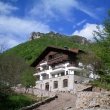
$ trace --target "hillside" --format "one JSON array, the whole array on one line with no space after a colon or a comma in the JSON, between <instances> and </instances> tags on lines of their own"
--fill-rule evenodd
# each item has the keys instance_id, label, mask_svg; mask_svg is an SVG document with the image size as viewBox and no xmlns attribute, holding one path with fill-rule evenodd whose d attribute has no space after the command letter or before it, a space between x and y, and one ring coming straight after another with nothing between
<instances>
[{"instance_id":1,"label":"hillside","mask_svg":"<svg viewBox=\"0 0 110 110\"><path fill-rule=\"evenodd\" d=\"M6 60L2 61L4 62L0 65L7 64L7 59L12 63L14 68L15 68L14 65L19 65L22 60L25 63L24 60L30 65L41 53L47 46L55 46L65 48L63 47L74 48L78 48L83 50L89 53L90 51L90 54L92 50L93 53L91 54L88 55L90 55L89 57L83 56L84 61L85 63L89 63L94 64L93 62L95 61L99 61L96 64L97 69L100 73L100 68L102 64L103 66L103 62L100 63L100 61L105 61L105 59L99 59L103 57L106 58L106 57L100 55L103 55L102 49L102 45L99 46L97 43L82 44L80 41L82 38L83 37L78 37L79 40L76 40L77 37L75 36L51 36L47 34L48 35L43 35L42 37L28 41L10 49L6 51L2 54L5 59L5 55L6 56ZM105 72L101 75L102 78L100 82L100 79L93 82L93 85L108 89L110 88L109 82L109 78L110 79L108 75L104 74ZM19 60L16 61L16 56L18 56L17 60L20 56L21 58L19 62ZM6 65L5 67L9 66L9 70L10 70L10 65ZM99 65L97 65L98 63L99 63ZM8 54L8 58L7 56ZM11 54L11 58L10 56ZM13 58L14 56L15 58ZM15 61L13 60L15 59ZM7 72L9 73L9 71Z\"/></svg>"},{"instance_id":2,"label":"hillside","mask_svg":"<svg viewBox=\"0 0 110 110\"><path fill-rule=\"evenodd\" d=\"M84 49L85 47L85 45L83 44L78 43L80 42L75 42L73 38L75 37L71 36L73 37L59 36L54 35L52 36L49 34L44 34L43 36L37 39L36 39L29 41L28 41L24 43L20 44L17 46L8 50L3 54L8 55L16 55L22 57L26 60L26 62L30 64L34 61L36 57L38 57L43 50L48 46L55 46L62 47L62 48L66 46L66 47L73 48L79 48Z\"/></svg>"}]
</instances>

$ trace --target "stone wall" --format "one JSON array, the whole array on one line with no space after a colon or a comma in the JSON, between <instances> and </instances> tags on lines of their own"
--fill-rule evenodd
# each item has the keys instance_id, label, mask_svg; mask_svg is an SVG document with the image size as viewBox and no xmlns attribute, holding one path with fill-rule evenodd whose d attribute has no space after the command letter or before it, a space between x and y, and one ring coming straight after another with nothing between
<instances>
[{"instance_id":1,"label":"stone wall","mask_svg":"<svg viewBox=\"0 0 110 110\"><path fill-rule=\"evenodd\" d=\"M77 93L76 108L81 109L83 109L95 107L109 107L110 105L110 92L106 93L98 92L79 92Z\"/></svg>"},{"instance_id":2,"label":"stone wall","mask_svg":"<svg viewBox=\"0 0 110 110\"><path fill-rule=\"evenodd\" d=\"M87 84L74 84L74 93L77 94L77 92L84 91L86 90L86 91L90 91L90 89L92 89L92 86L91 85L87 85ZM91 91L92 91L92 90Z\"/></svg>"},{"instance_id":3,"label":"stone wall","mask_svg":"<svg viewBox=\"0 0 110 110\"><path fill-rule=\"evenodd\" d=\"M36 82L36 88L40 89L45 90L45 84L48 83L49 83L49 91L75 91L73 90L77 91L77 84L79 88L78 82L79 83L83 83L82 82L88 81L91 79L80 76L71 74L68 75L62 76L48 79L37 81ZM63 87L63 80L66 79L68 80L68 87ZM58 88L54 88L54 81L58 81ZM80 90L78 88L79 92L81 90L83 89L81 86ZM75 80L77 83L76 85L74 82Z\"/></svg>"},{"instance_id":4,"label":"stone wall","mask_svg":"<svg viewBox=\"0 0 110 110\"><path fill-rule=\"evenodd\" d=\"M43 105L50 102L51 101L56 100L54 99L59 97L58 96L54 96L49 98L43 100L43 101L38 102L31 105L29 106L23 107L19 110L33 110L35 107L35 109L42 105Z\"/></svg>"},{"instance_id":5,"label":"stone wall","mask_svg":"<svg viewBox=\"0 0 110 110\"><path fill-rule=\"evenodd\" d=\"M36 95L39 97L52 97L56 95L56 93L55 92L51 92L38 89L35 88L31 89L33 88L29 88L27 91L25 88L21 87L17 87L13 88L15 92L22 93L26 93L24 92Z\"/></svg>"},{"instance_id":6,"label":"stone wall","mask_svg":"<svg viewBox=\"0 0 110 110\"><path fill-rule=\"evenodd\" d=\"M40 89L45 90L45 84L48 83L49 83L49 91L55 91L53 92L62 91L69 91L73 90L74 86L74 75L66 75L64 76L63 76L52 78L39 81L36 82L36 88ZM66 79L68 80L68 87L63 87L63 80ZM54 81L58 81L58 88L54 88Z\"/></svg>"},{"instance_id":7,"label":"stone wall","mask_svg":"<svg viewBox=\"0 0 110 110\"><path fill-rule=\"evenodd\" d=\"M99 87L93 87L92 90L94 92L107 92L107 90Z\"/></svg>"},{"instance_id":8,"label":"stone wall","mask_svg":"<svg viewBox=\"0 0 110 110\"><path fill-rule=\"evenodd\" d=\"M87 83L92 79L82 76L74 75L74 81L78 83Z\"/></svg>"}]
</instances>

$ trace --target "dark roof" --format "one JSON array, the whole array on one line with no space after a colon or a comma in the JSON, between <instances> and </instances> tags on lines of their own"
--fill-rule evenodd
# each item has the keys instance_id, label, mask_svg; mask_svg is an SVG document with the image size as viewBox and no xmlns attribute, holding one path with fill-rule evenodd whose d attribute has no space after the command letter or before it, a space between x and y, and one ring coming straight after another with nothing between
<instances>
[{"instance_id":1,"label":"dark roof","mask_svg":"<svg viewBox=\"0 0 110 110\"><path fill-rule=\"evenodd\" d=\"M44 51L40 54L38 58L34 59L36 60L30 65L33 67L37 66L42 59L50 52L53 51L53 52L57 52L67 54L73 54L86 53L84 51L77 49L69 49L56 47L50 46L48 46L48 47L44 49Z\"/></svg>"}]
</instances>

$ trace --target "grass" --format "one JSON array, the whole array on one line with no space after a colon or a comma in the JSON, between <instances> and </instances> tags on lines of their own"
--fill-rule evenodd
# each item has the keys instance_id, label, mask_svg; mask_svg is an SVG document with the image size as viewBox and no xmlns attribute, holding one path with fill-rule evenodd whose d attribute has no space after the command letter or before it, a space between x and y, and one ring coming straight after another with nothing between
<instances>
[{"instance_id":1,"label":"grass","mask_svg":"<svg viewBox=\"0 0 110 110\"><path fill-rule=\"evenodd\" d=\"M110 83L104 82L99 81L101 80L95 80L91 82L92 85L98 87L108 90L110 90Z\"/></svg>"},{"instance_id":2,"label":"grass","mask_svg":"<svg viewBox=\"0 0 110 110\"><path fill-rule=\"evenodd\" d=\"M36 102L40 99L37 98L37 96L35 96L27 94L11 94L13 95L8 95L5 99L1 100L0 101L0 110L18 110L23 107L28 105L32 105L31 104Z\"/></svg>"}]
</instances>

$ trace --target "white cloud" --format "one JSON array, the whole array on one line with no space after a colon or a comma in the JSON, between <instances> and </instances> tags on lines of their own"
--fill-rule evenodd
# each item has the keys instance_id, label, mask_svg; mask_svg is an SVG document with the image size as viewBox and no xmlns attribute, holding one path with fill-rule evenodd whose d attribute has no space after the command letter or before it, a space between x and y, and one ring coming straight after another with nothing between
<instances>
[{"instance_id":1,"label":"white cloud","mask_svg":"<svg viewBox=\"0 0 110 110\"><path fill-rule=\"evenodd\" d=\"M3 46L5 51L7 49L13 47L19 44L20 42L18 40L14 39L14 36L7 34L9 35L5 34L0 34L0 40L1 38L0 43L0 49L2 45Z\"/></svg>"},{"instance_id":2,"label":"white cloud","mask_svg":"<svg viewBox=\"0 0 110 110\"><path fill-rule=\"evenodd\" d=\"M73 29L74 29L79 26L83 25L87 20L85 19L79 22L74 25L73 24Z\"/></svg>"},{"instance_id":3,"label":"white cloud","mask_svg":"<svg viewBox=\"0 0 110 110\"><path fill-rule=\"evenodd\" d=\"M19 35L23 35L28 33L32 33L30 32L35 31L44 32L44 33L49 31L50 30L48 25L44 24L40 22L38 22L34 20L30 20L22 19L15 17L0 16L0 32L3 32L4 31L8 33L11 33Z\"/></svg>"},{"instance_id":4,"label":"white cloud","mask_svg":"<svg viewBox=\"0 0 110 110\"><path fill-rule=\"evenodd\" d=\"M15 11L19 9L8 2L4 2L0 1L0 45L5 45L6 49L9 48L10 48L20 43L28 40L29 38L29 34L34 31L37 32L41 32L45 33L50 31L50 27L47 25L41 22L34 20L23 18L21 18L13 16L13 11Z\"/></svg>"},{"instance_id":5,"label":"white cloud","mask_svg":"<svg viewBox=\"0 0 110 110\"><path fill-rule=\"evenodd\" d=\"M44 19L47 18L55 18L56 20L59 19L59 15L61 18L61 15L64 15L67 19L67 16L71 13L69 11L71 10L72 6L73 3L74 5L74 0L68 0L70 1L66 0L53 0L55 1L51 0L41 0L40 2L36 2L32 8L30 12L31 15L37 16L41 18L41 19L44 18Z\"/></svg>"},{"instance_id":6,"label":"white cloud","mask_svg":"<svg viewBox=\"0 0 110 110\"><path fill-rule=\"evenodd\" d=\"M0 14L5 15L10 14L14 11L19 9L18 8L10 4L6 3L0 1Z\"/></svg>"},{"instance_id":7,"label":"white cloud","mask_svg":"<svg viewBox=\"0 0 110 110\"><path fill-rule=\"evenodd\" d=\"M91 11L89 8L89 7L86 6L77 0L41 0L39 3L37 0L36 4L35 2L31 10L30 9L30 13L32 16L36 16L41 19L47 19L45 18L51 19L53 18L57 20L58 19L67 19L68 21L68 17L69 18L73 19L74 9L75 9L79 10L88 15L91 17L92 17L96 19L98 18L97 15L94 14L92 9Z\"/></svg>"},{"instance_id":8,"label":"white cloud","mask_svg":"<svg viewBox=\"0 0 110 110\"><path fill-rule=\"evenodd\" d=\"M77 23L76 25L79 26L86 22L86 19L82 20L82 21Z\"/></svg>"},{"instance_id":9,"label":"white cloud","mask_svg":"<svg viewBox=\"0 0 110 110\"><path fill-rule=\"evenodd\" d=\"M90 8L86 6L81 3L77 3L79 4L75 5L75 8L81 11L86 14L95 19L99 19L97 15L95 14L93 10L95 9L90 10L92 9L88 9Z\"/></svg>"},{"instance_id":10,"label":"white cloud","mask_svg":"<svg viewBox=\"0 0 110 110\"><path fill-rule=\"evenodd\" d=\"M45 33L50 31L50 30L49 26L40 22L33 20L19 19L21 18L14 17L0 16L0 35L1 43L5 42L8 46L9 48L12 47L21 42L28 40L29 38L30 33L34 31L37 32L37 31L39 32L43 32Z\"/></svg>"},{"instance_id":11,"label":"white cloud","mask_svg":"<svg viewBox=\"0 0 110 110\"><path fill-rule=\"evenodd\" d=\"M88 39L89 40L93 41L94 39L93 31L94 33L94 31L98 31L97 26L97 24L94 24L86 23L81 30L78 30L74 31L72 35L77 35L82 36ZM103 26L102 25L98 25L101 30L103 30Z\"/></svg>"},{"instance_id":12,"label":"white cloud","mask_svg":"<svg viewBox=\"0 0 110 110\"><path fill-rule=\"evenodd\" d=\"M51 30L49 26L47 24L37 21L38 20L42 21L42 19L45 20L59 20L64 19L69 20L75 18L73 14L74 14L75 9L79 10L90 16L94 18L97 18L97 16L88 8L83 4L82 4L77 0L43 0L37 1L34 0L35 2L33 6L31 7L30 11L27 9L32 16L32 20L30 17L30 16L25 15L24 18L14 17L13 14L14 11L18 10L18 7L14 6L8 2L1 2L0 0L0 37L1 41L0 42L1 44L5 42L8 48L15 46L21 42L26 41L28 38L30 33L34 31L38 32L37 31L45 33L50 31ZM77 26L81 25L86 22L85 21L85 19L77 24ZM80 33L84 30L82 28L82 30L74 32L75 33ZM25 17L29 18L31 19L26 19ZM13 1L15 1L14 0L10 0ZM34 15L35 17L35 18L33 17ZM34 19L36 18L37 20ZM16 1L18 0L15 0Z\"/></svg>"}]
</instances>

